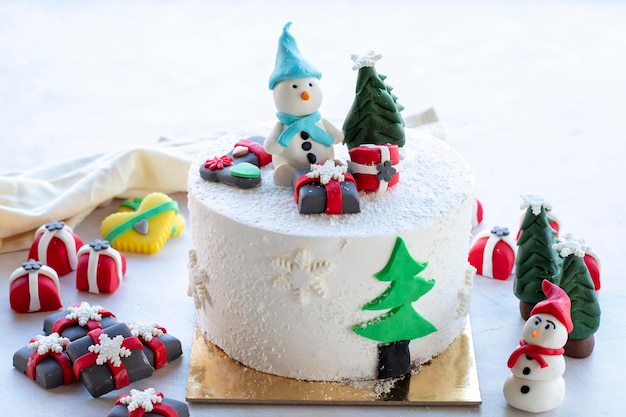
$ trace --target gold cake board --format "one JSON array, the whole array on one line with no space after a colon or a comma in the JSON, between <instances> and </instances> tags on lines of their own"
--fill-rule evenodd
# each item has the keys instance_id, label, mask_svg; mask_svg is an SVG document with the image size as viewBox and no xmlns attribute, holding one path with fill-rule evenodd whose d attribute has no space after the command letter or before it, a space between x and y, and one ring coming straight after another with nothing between
<instances>
[{"instance_id":1,"label":"gold cake board","mask_svg":"<svg viewBox=\"0 0 626 417\"><path fill-rule=\"evenodd\" d=\"M473 406L481 404L481 398L470 322L469 318L461 336L444 352L422 367L420 372L394 383L387 381L363 381L347 383L302 381L268 374L251 369L231 359L220 349L205 339L196 325L194 333L186 398L188 402L198 403L338 405L393 405L434 406L457 405Z\"/></svg>"}]
</instances>

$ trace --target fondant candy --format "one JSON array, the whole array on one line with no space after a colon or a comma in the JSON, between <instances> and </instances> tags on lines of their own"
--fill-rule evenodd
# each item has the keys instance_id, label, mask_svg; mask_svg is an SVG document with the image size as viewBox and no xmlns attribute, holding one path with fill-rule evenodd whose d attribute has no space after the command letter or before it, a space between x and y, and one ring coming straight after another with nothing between
<instances>
[{"instance_id":1,"label":"fondant candy","mask_svg":"<svg viewBox=\"0 0 626 417\"><path fill-rule=\"evenodd\" d=\"M60 337L57 332L47 336L39 335L32 339L27 346L15 352L13 356L13 366L17 369L23 372L30 378L37 382L42 388L47 389L53 388L62 385L70 384L76 381L70 360L65 351L66 346L70 342L68 338Z\"/></svg>"},{"instance_id":2,"label":"fondant candy","mask_svg":"<svg viewBox=\"0 0 626 417\"><path fill-rule=\"evenodd\" d=\"M111 214L104 219L101 225L101 231L103 238L109 242L112 247L120 251L125 251L149 254L157 253L164 245L170 237L176 236L181 233L184 227L184 218L178 213L178 204L165 194L156 192L150 194L143 198L135 211L124 211Z\"/></svg>"},{"instance_id":3,"label":"fondant candy","mask_svg":"<svg viewBox=\"0 0 626 417\"><path fill-rule=\"evenodd\" d=\"M128 324L130 330L132 335L138 337L144 346L144 352L150 364L156 369L162 368L163 366L182 355L182 348L180 340L168 334L165 328L153 323L152 324L136 321Z\"/></svg>"},{"instance_id":4,"label":"fondant candy","mask_svg":"<svg viewBox=\"0 0 626 417\"><path fill-rule=\"evenodd\" d=\"M126 259L124 255L111 247L107 241L97 239L90 243L80 248L78 252L78 265L76 273L76 288L80 291L86 291L97 294L101 292L110 293L116 291L122 281L126 271Z\"/></svg>"},{"instance_id":5,"label":"fondant candy","mask_svg":"<svg viewBox=\"0 0 626 417\"><path fill-rule=\"evenodd\" d=\"M83 241L73 231L71 227L60 221L54 221L44 225L37 229L34 240L29 251L28 258L40 261L44 264L54 269L59 276L63 276L75 270L77 265L77 250L83 245Z\"/></svg>"},{"instance_id":6,"label":"fondant candy","mask_svg":"<svg viewBox=\"0 0 626 417\"><path fill-rule=\"evenodd\" d=\"M91 330L98 328L105 328L117 323L115 315L110 311L98 305L91 305L84 301L81 304L68 307L65 311L58 312L49 316L44 319L44 327L43 329L46 334L57 333L64 337L74 340L84 336Z\"/></svg>"},{"instance_id":7,"label":"fondant candy","mask_svg":"<svg viewBox=\"0 0 626 417\"><path fill-rule=\"evenodd\" d=\"M76 378L80 379L93 397L97 397L114 390L120 389L134 382L151 376L154 370L148 361L143 351L143 346L140 340L132 335L125 323L119 323L105 329L94 329L83 337L73 341L67 346L67 352L73 364L73 368Z\"/></svg>"},{"instance_id":8,"label":"fondant candy","mask_svg":"<svg viewBox=\"0 0 626 417\"><path fill-rule=\"evenodd\" d=\"M513 272L515 264L516 248L516 243L510 235L508 228L498 227L497 226L488 231L483 231L475 236L471 245L468 257L469 263L477 269L476 273L486 277L502 280L506 280Z\"/></svg>"},{"instance_id":9,"label":"fondant candy","mask_svg":"<svg viewBox=\"0 0 626 417\"><path fill-rule=\"evenodd\" d=\"M11 308L16 311L22 313L26 313L57 310L62 307L60 296L60 288L57 273L51 268L37 261L31 259L13 272L9 279L9 295Z\"/></svg>"},{"instance_id":10,"label":"fondant candy","mask_svg":"<svg viewBox=\"0 0 626 417\"><path fill-rule=\"evenodd\" d=\"M389 188L398 183L400 176L400 162L399 149L397 145L387 144L383 145L365 144L353 148L349 151L350 159L348 162L348 168L356 182L357 189L367 191L384 192Z\"/></svg>"},{"instance_id":11,"label":"fondant candy","mask_svg":"<svg viewBox=\"0 0 626 417\"><path fill-rule=\"evenodd\" d=\"M294 193L295 201L301 214L316 214L320 213L337 214L358 213L360 209L359 197L354 178L346 170L346 166L336 166L334 162L329 160L323 165L311 165L311 169L300 169L295 171L294 186Z\"/></svg>"},{"instance_id":12,"label":"fondant candy","mask_svg":"<svg viewBox=\"0 0 626 417\"><path fill-rule=\"evenodd\" d=\"M189 417L189 410L186 403L165 397L153 388L149 388L144 390L131 389L129 394L123 395L116 401L115 405L107 417L154 417L158 416L171 417Z\"/></svg>"}]
</instances>

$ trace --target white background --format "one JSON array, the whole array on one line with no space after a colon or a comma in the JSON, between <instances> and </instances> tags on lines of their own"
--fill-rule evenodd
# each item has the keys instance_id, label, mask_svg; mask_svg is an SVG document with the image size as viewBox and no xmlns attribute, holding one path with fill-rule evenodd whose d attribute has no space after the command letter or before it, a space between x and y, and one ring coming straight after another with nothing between
<instances>
[{"instance_id":1,"label":"white background","mask_svg":"<svg viewBox=\"0 0 626 417\"><path fill-rule=\"evenodd\" d=\"M434 106L451 144L468 159L476 173L477 195L485 207L485 228L497 225L517 229L521 193L536 192L551 201L565 231L585 239L602 258L603 286L598 295L604 313L593 355L585 360L567 359L565 403L548 415L615 415L623 409L621 388L625 375L623 301L625 293L623 243L626 194L623 148L626 100L626 3L614 1L472 2L334 0L312 2L188 1L40 2L0 1L0 174L27 169L50 162L169 139L197 138L235 127L273 122L275 111L267 84L274 62L276 43L285 22L294 21L291 30L305 56L322 70L325 96L321 111L326 117L343 117L351 105L356 77L348 55L373 50L385 55L377 66L405 107L404 117ZM501 395L502 383L509 373L505 360L517 344L523 326L511 288L512 279L500 283L477 276L471 310L483 404L475 408L374 408L190 405L193 416L392 415L517 415ZM171 398L184 399L194 314L192 299L186 297L187 277L185 256L191 242L186 232L153 257L130 255L128 277L118 292L104 297L75 292L71 278L61 279L65 305L85 299L104 305L124 320L156 320L184 342L184 357L133 387L155 386ZM45 391L11 367L11 355L37 333L46 314L20 315L9 310L8 289L0 299L0 384L4 414L105 416L120 392L93 399L81 385ZM116 207L101 208L76 230L86 241L97 237L99 221ZM5 282L27 255L21 252L0 255L0 280ZM185 195L176 196L184 207Z\"/></svg>"}]
</instances>

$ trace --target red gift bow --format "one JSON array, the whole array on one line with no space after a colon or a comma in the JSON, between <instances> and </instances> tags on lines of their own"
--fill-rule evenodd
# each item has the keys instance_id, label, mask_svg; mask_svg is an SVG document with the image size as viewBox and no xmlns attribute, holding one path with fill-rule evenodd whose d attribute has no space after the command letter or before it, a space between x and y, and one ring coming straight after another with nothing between
<instances>
[{"instance_id":1,"label":"red gift bow","mask_svg":"<svg viewBox=\"0 0 626 417\"><path fill-rule=\"evenodd\" d=\"M177 411L171 406L167 404L161 402L159 403L153 404L153 408L152 412L162 415L165 417L178 417ZM138 407L129 413L128 417L142 417L148 412L142 407ZM125 405L121 403L122 399L130 396L131 395L126 395L121 397L116 401L115 405ZM159 392L154 393L159 397L163 398L163 393Z\"/></svg>"},{"instance_id":2,"label":"red gift bow","mask_svg":"<svg viewBox=\"0 0 626 417\"><path fill-rule=\"evenodd\" d=\"M54 322L52 328L51 333L55 332L60 334L66 327L77 324L79 319L69 319L65 316L60 318ZM88 330L102 329L101 322L97 320L89 319L86 326ZM102 317L115 317L115 315L110 311L106 309L102 309L98 314ZM79 306L75 305L74 307Z\"/></svg>"},{"instance_id":3,"label":"red gift bow","mask_svg":"<svg viewBox=\"0 0 626 417\"><path fill-rule=\"evenodd\" d=\"M129 378L128 373L123 363L122 363L117 367L112 365L110 361L107 361L106 363L114 378L114 385L116 389L128 386L131 382ZM99 353L93 352L88 352L75 360L73 366L74 374L78 380L82 371L95 364ZM143 345L137 337L131 336L124 339L121 346L130 350L139 348L143 350ZM99 344L99 336L105 332L101 329L93 329L88 334L96 344Z\"/></svg>"},{"instance_id":4,"label":"red gift bow","mask_svg":"<svg viewBox=\"0 0 626 417\"><path fill-rule=\"evenodd\" d=\"M29 356L26 367L26 375L35 381L36 376L36 367L43 358L50 357L58 363L63 373L64 384L70 384L77 380L72 371L72 366L68 357L63 352L53 352L49 351L44 354L39 354L37 350L36 350Z\"/></svg>"},{"instance_id":5,"label":"red gift bow","mask_svg":"<svg viewBox=\"0 0 626 417\"><path fill-rule=\"evenodd\" d=\"M325 188L327 197L325 214L342 214L343 210L343 206L341 186L341 182L335 179L331 179L325 186ZM294 189L294 196L297 205L299 198L299 191L302 186L307 184L319 182L319 178L311 178L306 175L308 174L302 174L296 181ZM344 182L349 181L357 185L353 177L350 173L344 173Z\"/></svg>"}]
</instances>

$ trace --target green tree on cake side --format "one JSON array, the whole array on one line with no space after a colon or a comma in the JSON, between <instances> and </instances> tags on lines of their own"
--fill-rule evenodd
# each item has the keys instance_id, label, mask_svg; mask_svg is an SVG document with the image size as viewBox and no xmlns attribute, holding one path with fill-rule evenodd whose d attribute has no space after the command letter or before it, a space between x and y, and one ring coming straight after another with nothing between
<instances>
[{"instance_id":1,"label":"green tree on cake side","mask_svg":"<svg viewBox=\"0 0 626 417\"><path fill-rule=\"evenodd\" d=\"M588 269L584 261L584 256L587 249L580 240L576 240L569 234L565 236L564 241L554 245L563 259L562 270L559 285L569 296L571 303L571 316L574 327L573 331L569 334L565 350L566 355L580 358L588 356L592 351L595 344L594 334L600 326L601 310L596 295L595 287Z\"/></svg>"},{"instance_id":2,"label":"green tree on cake side","mask_svg":"<svg viewBox=\"0 0 626 417\"><path fill-rule=\"evenodd\" d=\"M409 342L414 339L423 337L437 330L435 326L415 311L412 304L433 288L436 280L422 278L418 275L427 268L427 262L421 263L412 258L403 240L398 237L386 266L374 275L378 280L391 283L383 293L363 306L362 310L388 310L385 314L354 326L353 331L362 336L379 342L379 378L386 378L404 375L410 372L410 363Z\"/></svg>"},{"instance_id":3,"label":"green tree on cake side","mask_svg":"<svg viewBox=\"0 0 626 417\"><path fill-rule=\"evenodd\" d=\"M517 243L518 247L515 265L514 294L520 301L520 311L523 318L527 320L534 305L545 298L542 288L542 282L545 278L552 283L556 283L559 270L559 262L556 252L552 246L554 242L554 230L550 227L546 211L550 206L545 200L536 196L529 195L523 196L524 200L522 207L527 209L521 225L521 231Z\"/></svg>"},{"instance_id":4,"label":"green tree on cake side","mask_svg":"<svg viewBox=\"0 0 626 417\"><path fill-rule=\"evenodd\" d=\"M404 146L405 142L404 122L400 113L403 107L397 103L397 97L391 92L393 88L385 83L385 76L377 73L374 65L382 56L372 52L364 56L353 55L352 58L355 63L352 69L358 69L355 99L344 121L343 130L345 137L343 143L350 149L365 144L394 144L400 147Z\"/></svg>"}]
</instances>

